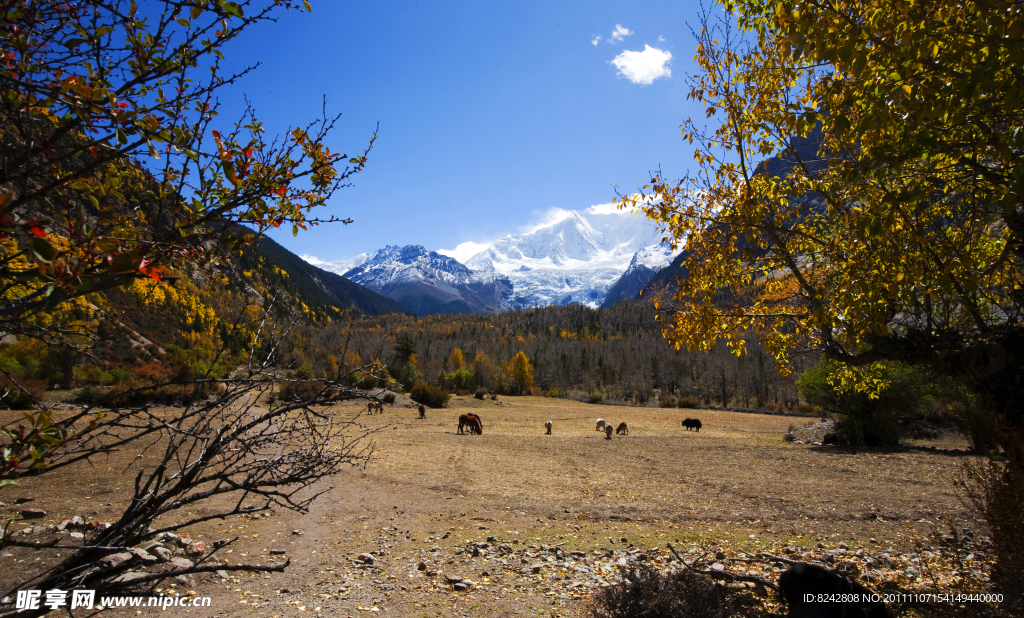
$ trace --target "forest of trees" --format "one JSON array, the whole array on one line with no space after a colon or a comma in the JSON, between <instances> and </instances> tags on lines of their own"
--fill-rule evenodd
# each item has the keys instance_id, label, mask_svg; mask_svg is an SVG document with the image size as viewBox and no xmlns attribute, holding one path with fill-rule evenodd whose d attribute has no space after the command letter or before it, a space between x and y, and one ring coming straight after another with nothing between
<instances>
[{"instance_id":1,"label":"forest of trees","mask_svg":"<svg viewBox=\"0 0 1024 618\"><path fill-rule=\"evenodd\" d=\"M575 398L598 396L605 400L640 404L691 397L704 404L750 407L776 406L797 407L798 399L794 376L782 377L753 336L748 343L748 354L737 358L722 347L707 353L676 350L664 340L652 304L638 301L621 303L609 309L593 309L579 305L555 306L508 312L496 315L437 315L418 318L400 314L335 320L325 325L296 328L282 359L282 367L308 368L317 376L328 377L339 362L349 367L375 362L385 365L390 376L407 389L420 380L458 391L484 387L496 393L520 393L522 380L516 380L513 360L521 351L532 366L532 393ZM340 357L347 345L348 358Z\"/></svg>"}]
</instances>

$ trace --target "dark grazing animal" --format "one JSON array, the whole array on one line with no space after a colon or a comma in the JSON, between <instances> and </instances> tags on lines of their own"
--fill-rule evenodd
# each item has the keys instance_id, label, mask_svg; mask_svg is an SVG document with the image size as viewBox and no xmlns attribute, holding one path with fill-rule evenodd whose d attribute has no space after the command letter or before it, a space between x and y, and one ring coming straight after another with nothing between
<instances>
[{"instance_id":1,"label":"dark grazing animal","mask_svg":"<svg viewBox=\"0 0 1024 618\"><path fill-rule=\"evenodd\" d=\"M547 435L551 435L552 431L552 427L553 425L552 421L549 420L545 422L546 434Z\"/></svg>"},{"instance_id":2,"label":"dark grazing animal","mask_svg":"<svg viewBox=\"0 0 1024 618\"><path fill-rule=\"evenodd\" d=\"M628 435L629 431L628 430L628 426L626 422L621 422L616 429L615 434Z\"/></svg>"},{"instance_id":3,"label":"dark grazing animal","mask_svg":"<svg viewBox=\"0 0 1024 618\"><path fill-rule=\"evenodd\" d=\"M612 435L613 429L611 423L609 423L605 425L604 430L606 435L606 439L610 440Z\"/></svg>"},{"instance_id":4,"label":"dark grazing animal","mask_svg":"<svg viewBox=\"0 0 1024 618\"><path fill-rule=\"evenodd\" d=\"M479 418L472 414L462 414L459 418L458 434L464 434L464 428L469 430L471 432L479 435L482 434L482 426Z\"/></svg>"},{"instance_id":5,"label":"dark grazing animal","mask_svg":"<svg viewBox=\"0 0 1024 618\"><path fill-rule=\"evenodd\" d=\"M789 606L788 616L798 618L891 618L888 609L880 599L876 603L871 591L861 584L848 580L840 575L818 566L804 563L797 563L782 574L779 579L779 586L786 602ZM808 595L846 595L858 597L858 602L818 602L808 601Z\"/></svg>"},{"instance_id":6,"label":"dark grazing animal","mask_svg":"<svg viewBox=\"0 0 1024 618\"><path fill-rule=\"evenodd\" d=\"M697 419L686 418L682 422L682 426L688 430L694 429L699 432L702 426L701 420Z\"/></svg>"},{"instance_id":7,"label":"dark grazing animal","mask_svg":"<svg viewBox=\"0 0 1024 618\"><path fill-rule=\"evenodd\" d=\"M422 404L418 405L419 419L425 419L425 406Z\"/></svg>"}]
</instances>

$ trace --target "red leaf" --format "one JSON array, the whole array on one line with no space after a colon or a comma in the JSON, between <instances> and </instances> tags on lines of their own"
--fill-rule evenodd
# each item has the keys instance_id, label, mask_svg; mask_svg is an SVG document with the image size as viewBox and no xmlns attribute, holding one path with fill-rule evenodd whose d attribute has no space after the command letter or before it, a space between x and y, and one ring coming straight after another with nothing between
<instances>
[{"instance_id":1,"label":"red leaf","mask_svg":"<svg viewBox=\"0 0 1024 618\"><path fill-rule=\"evenodd\" d=\"M29 231L33 234L40 238L45 238L47 234L43 229L37 226L32 226L34 227L30 227Z\"/></svg>"}]
</instances>

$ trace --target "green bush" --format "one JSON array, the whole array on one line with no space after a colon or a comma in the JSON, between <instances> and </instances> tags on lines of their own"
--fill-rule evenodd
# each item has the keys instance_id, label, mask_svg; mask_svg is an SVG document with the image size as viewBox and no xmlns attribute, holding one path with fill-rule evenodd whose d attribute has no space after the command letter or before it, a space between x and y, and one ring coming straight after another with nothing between
<instances>
[{"instance_id":1,"label":"green bush","mask_svg":"<svg viewBox=\"0 0 1024 618\"><path fill-rule=\"evenodd\" d=\"M468 391L472 390L476 383L474 373L466 369L459 369L447 375L446 384L442 385L454 391Z\"/></svg>"},{"instance_id":2,"label":"green bush","mask_svg":"<svg viewBox=\"0 0 1024 618\"><path fill-rule=\"evenodd\" d=\"M488 389L484 387L480 387L475 391L474 395L476 399L483 400L486 398L489 393Z\"/></svg>"},{"instance_id":3,"label":"green bush","mask_svg":"<svg viewBox=\"0 0 1024 618\"><path fill-rule=\"evenodd\" d=\"M925 421L927 406L943 393L944 387L940 380L920 369L893 362L883 363L879 368L879 377L889 384L873 397L853 389L841 391L828 382L839 369L836 364L824 359L797 379L800 395L808 402L818 406L836 419L840 443L855 445L878 446L897 445Z\"/></svg>"},{"instance_id":4,"label":"green bush","mask_svg":"<svg viewBox=\"0 0 1024 618\"><path fill-rule=\"evenodd\" d=\"M587 399L588 403L595 404L599 403L604 399L600 393L591 393Z\"/></svg>"},{"instance_id":5,"label":"green bush","mask_svg":"<svg viewBox=\"0 0 1024 618\"><path fill-rule=\"evenodd\" d=\"M659 399L659 407L664 408L673 408L677 406L675 400L669 399Z\"/></svg>"},{"instance_id":6,"label":"green bush","mask_svg":"<svg viewBox=\"0 0 1024 618\"><path fill-rule=\"evenodd\" d=\"M412 400L431 408L442 408L446 406L450 398L450 394L440 387L433 386L423 382L419 382L414 385L410 392L410 396Z\"/></svg>"},{"instance_id":7,"label":"green bush","mask_svg":"<svg viewBox=\"0 0 1024 618\"><path fill-rule=\"evenodd\" d=\"M387 404L394 404L396 397L395 393L391 392L388 392L383 394L382 400Z\"/></svg>"}]
</instances>

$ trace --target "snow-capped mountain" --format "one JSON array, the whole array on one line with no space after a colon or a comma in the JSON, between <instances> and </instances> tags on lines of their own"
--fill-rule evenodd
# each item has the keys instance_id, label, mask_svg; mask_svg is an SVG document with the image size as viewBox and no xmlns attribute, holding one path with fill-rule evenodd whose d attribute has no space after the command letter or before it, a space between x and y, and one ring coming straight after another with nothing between
<instances>
[{"instance_id":1,"label":"snow-capped mountain","mask_svg":"<svg viewBox=\"0 0 1024 618\"><path fill-rule=\"evenodd\" d=\"M610 307L622 300L636 298L643 288L648 283L656 276L658 272L670 264L675 254L666 243L665 245L655 245L643 248L634 255L627 269L611 287L608 291L601 304L602 307Z\"/></svg>"},{"instance_id":2,"label":"snow-capped mountain","mask_svg":"<svg viewBox=\"0 0 1024 618\"><path fill-rule=\"evenodd\" d=\"M660 248L661 235L654 224L644 217L622 212L606 212L593 208L582 212L572 211L560 221L529 233L506 236L466 261L466 265L475 270L504 275L510 279L514 287L513 306L517 308L574 302L596 307L602 304L609 290L630 266L638 252L644 252L639 263L667 262L669 258L654 258L668 251Z\"/></svg>"},{"instance_id":3,"label":"snow-capped mountain","mask_svg":"<svg viewBox=\"0 0 1024 618\"><path fill-rule=\"evenodd\" d=\"M579 303L594 307L607 306L625 298L632 298L673 257L668 248L660 244L662 236L654 224L644 217L603 207L595 207L582 211L569 211L556 222L523 234L509 235L489 244L463 262L417 245L391 246L341 262L327 262L303 255L308 261L399 302L417 314L446 313L493 312L553 304Z\"/></svg>"},{"instance_id":4,"label":"snow-capped mountain","mask_svg":"<svg viewBox=\"0 0 1024 618\"><path fill-rule=\"evenodd\" d=\"M498 273L474 272L456 260L416 245L404 246L387 246L369 255L357 266L341 274L346 278L399 302L418 315L437 313L481 313L502 311L511 308L513 284L508 278Z\"/></svg>"}]
</instances>

